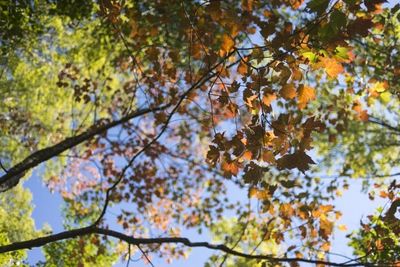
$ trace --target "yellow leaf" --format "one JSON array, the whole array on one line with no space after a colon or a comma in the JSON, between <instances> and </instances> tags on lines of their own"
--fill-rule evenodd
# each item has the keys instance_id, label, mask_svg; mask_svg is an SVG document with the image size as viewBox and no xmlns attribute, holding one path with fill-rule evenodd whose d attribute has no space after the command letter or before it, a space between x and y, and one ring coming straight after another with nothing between
<instances>
[{"instance_id":1,"label":"yellow leaf","mask_svg":"<svg viewBox=\"0 0 400 267\"><path fill-rule=\"evenodd\" d=\"M382 102L386 104L386 103L390 102L392 96L391 93L387 91L388 92L384 92L380 94L380 98L382 101Z\"/></svg>"},{"instance_id":2,"label":"yellow leaf","mask_svg":"<svg viewBox=\"0 0 400 267\"><path fill-rule=\"evenodd\" d=\"M371 87L371 91L374 91L380 93L384 92L388 87L388 85L386 81L384 82L375 82Z\"/></svg>"},{"instance_id":3,"label":"yellow leaf","mask_svg":"<svg viewBox=\"0 0 400 267\"><path fill-rule=\"evenodd\" d=\"M316 97L314 88L305 85L300 87L298 91L298 105L299 109L302 109L306 107L307 103L315 99Z\"/></svg>"},{"instance_id":4,"label":"yellow leaf","mask_svg":"<svg viewBox=\"0 0 400 267\"><path fill-rule=\"evenodd\" d=\"M338 225L338 229L342 231L347 231L347 226L343 224L339 224L341 225Z\"/></svg>"}]
</instances>

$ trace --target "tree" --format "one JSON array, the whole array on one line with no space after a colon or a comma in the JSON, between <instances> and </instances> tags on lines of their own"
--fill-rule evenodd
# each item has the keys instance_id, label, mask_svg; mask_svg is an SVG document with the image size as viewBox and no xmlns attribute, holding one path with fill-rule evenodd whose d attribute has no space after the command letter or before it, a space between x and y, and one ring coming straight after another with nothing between
<instances>
[{"instance_id":1,"label":"tree","mask_svg":"<svg viewBox=\"0 0 400 267\"><path fill-rule=\"evenodd\" d=\"M389 7L381 0L310 0L259 1L245 0L209 1L83 1L37 1L0 4L1 20L2 71L0 90L4 104L0 106L1 136L0 157L3 169L0 179L1 194L7 194L36 167L43 164L42 179L51 191L61 195L65 201L64 214L66 219L65 232L9 240L0 246L0 253L20 251L33 247L44 247L47 265L111 265L118 255L130 254L132 244L151 265L151 253L170 259L184 255L187 247L204 247L226 253L226 264L296 264L304 262L337 266L349 266L398 263L395 238L399 222L395 214L399 197L396 184L383 179L375 182L372 178L396 177L399 128L397 124L399 98L397 80L400 65L397 56L400 5ZM365 178L364 189L383 188L382 195L392 202L385 216L372 216L350 240L357 258L346 263L329 261L332 235L341 213L331 203L357 177ZM223 244L218 245L181 238L183 228L210 229ZM260 243L281 248L282 254L256 248ZM226 239L220 238L220 228L232 233L236 238ZM232 228L223 219L228 212L234 215ZM237 200L231 193L232 187L243 196ZM257 239L252 239L256 229L262 230ZM121 225L120 231L112 230L116 223ZM319 179L332 173L328 180ZM110 208L116 217L110 217Z\"/></svg>"},{"instance_id":2,"label":"tree","mask_svg":"<svg viewBox=\"0 0 400 267\"><path fill-rule=\"evenodd\" d=\"M40 232L35 229L34 222L31 217L32 213L32 206L30 205L31 195L28 190L22 188L22 186L18 186L0 196L1 209L0 207L0 244L2 245L34 238L38 236ZM2 254L0 257L0 264L4 266L11 266L21 264L26 255L26 251L13 251L13 252Z\"/></svg>"}]
</instances>

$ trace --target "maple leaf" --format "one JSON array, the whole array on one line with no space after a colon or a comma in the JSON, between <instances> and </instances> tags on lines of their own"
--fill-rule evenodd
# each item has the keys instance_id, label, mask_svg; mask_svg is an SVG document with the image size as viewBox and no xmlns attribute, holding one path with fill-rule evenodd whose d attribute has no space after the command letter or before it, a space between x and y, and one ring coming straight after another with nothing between
<instances>
[{"instance_id":1,"label":"maple leaf","mask_svg":"<svg viewBox=\"0 0 400 267\"><path fill-rule=\"evenodd\" d=\"M330 78L335 78L341 73L345 70L344 69L341 63L339 63L336 59L323 57L319 59L320 60L326 72Z\"/></svg>"},{"instance_id":2,"label":"maple leaf","mask_svg":"<svg viewBox=\"0 0 400 267\"><path fill-rule=\"evenodd\" d=\"M241 61L240 62L237 68L237 72L242 75L245 75L247 72L247 66L245 62L243 62L243 60Z\"/></svg>"},{"instance_id":3,"label":"maple leaf","mask_svg":"<svg viewBox=\"0 0 400 267\"><path fill-rule=\"evenodd\" d=\"M258 165L253 162L250 162L246 167L245 165L243 178L246 183L257 183L261 178L263 174L266 170L266 168L264 168Z\"/></svg>"},{"instance_id":4,"label":"maple leaf","mask_svg":"<svg viewBox=\"0 0 400 267\"><path fill-rule=\"evenodd\" d=\"M210 145L209 147L209 151L207 153L207 158L212 165L215 165L219 159L220 155L220 152L218 148L214 146Z\"/></svg>"},{"instance_id":5,"label":"maple leaf","mask_svg":"<svg viewBox=\"0 0 400 267\"><path fill-rule=\"evenodd\" d=\"M298 105L299 109L304 109L308 103L310 101L315 99L316 97L314 88L305 85L301 85L298 91Z\"/></svg>"},{"instance_id":6,"label":"maple leaf","mask_svg":"<svg viewBox=\"0 0 400 267\"><path fill-rule=\"evenodd\" d=\"M239 170L237 162L233 161L231 162L225 161L221 163L221 168L223 171L225 176L229 178L233 175L235 176L237 175Z\"/></svg>"},{"instance_id":7,"label":"maple leaf","mask_svg":"<svg viewBox=\"0 0 400 267\"><path fill-rule=\"evenodd\" d=\"M273 101L277 98L275 94L267 93L269 94L265 94L263 97L263 102L266 106L270 106Z\"/></svg>"},{"instance_id":8,"label":"maple leaf","mask_svg":"<svg viewBox=\"0 0 400 267\"><path fill-rule=\"evenodd\" d=\"M301 172L305 173L304 172L309 169L309 165L311 164L315 164L315 162L303 151L298 151L292 154L288 154L284 156L277 160L277 164L279 169L293 169L298 168Z\"/></svg>"},{"instance_id":9,"label":"maple leaf","mask_svg":"<svg viewBox=\"0 0 400 267\"><path fill-rule=\"evenodd\" d=\"M228 53L233 47L235 43L234 42L231 37L225 34L224 36L223 34L221 48L224 52Z\"/></svg>"},{"instance_id":10,"label":"maple leaf","mask_svg":"<svg viewBox=\"0 0 400 267\"><path fill-rule=\"evenodd\" d=\"M382 81L384 82L376 82L371 85L370 90L372 92L376 92L381 93L388 89L389 87L388 82L386 81Z\"/></svg>"},{"instance_id":11,"label":"maple leaf","mask_svg":"<svg viewBox=\"0 0 400 267\"><path fill-rule=\"evenodd\" d=\"M360 102L359 101L355 101L352 108L357 114L357 118L361 121L365 122L368 121L368 117L369 118L367 110L363 110Z\"/></svg>"},{"instance_id":12,"label":"maple leaf","mask_svg":"<svg viewBox=\"0 0 400 267\"><path fill-rule=\"evenodd\" d=\"M286 84L282 86L281 90L279 92L282 97L286 99L292 99L296 97L297 95L296 89L295 89L294 85L290 83L291 84Z\"/></svg>"}]
</instances>

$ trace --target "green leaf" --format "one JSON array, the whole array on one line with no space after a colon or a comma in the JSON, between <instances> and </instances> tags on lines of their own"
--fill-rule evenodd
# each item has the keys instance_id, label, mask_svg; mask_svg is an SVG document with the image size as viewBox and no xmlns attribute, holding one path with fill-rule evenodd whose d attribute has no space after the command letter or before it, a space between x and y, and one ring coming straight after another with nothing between
<instances>
[{"instance_id":1,"label":"green leaf","mask_svg":"<svg viewBox=\"0 0 400 267\"><path fill-rule=\"evenodd\" d=\"M328 6L330 1L328 0L313 0L307 4L307 8L312 12L317 12L317 14L321 14L322 13L326 10Z\"/></svg>"},{"instance_id":2,"label":"green leaf","mask_svg":"<svg viewBox=\"0 0 400 267\"><path fill-rule=\"evenodd\" d=\"M345 47L337 46L335 52L336 52L336 56L337 56L343 59L349 59L349 55L348 54L349 50Z\"/></svg>"}]
</instances>

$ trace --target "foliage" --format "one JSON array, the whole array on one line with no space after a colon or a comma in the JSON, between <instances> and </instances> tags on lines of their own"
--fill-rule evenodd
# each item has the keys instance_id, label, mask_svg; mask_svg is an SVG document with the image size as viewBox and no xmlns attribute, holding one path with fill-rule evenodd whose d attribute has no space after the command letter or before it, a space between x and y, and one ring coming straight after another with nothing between
<instances>
[{"instance_id":1,"label":"foliage","mask_svg":"<svg viewBox=\"0 0 400 267\"><path fill-rule=\"evenodd\" d=\"M4 101L0 108L0 157L3 168L0 185L5 194L37 165L45 163L43 180L51 191L62 196L65 201L64 215L67 240L57 239L57 234L47 237L44 249L47 265L110 266L127 248L110 240L111 236L135 245L146 261L151 261L148 255L155 254L170 260L186 255L185 248L170 240L189 246L201 245L177 238L185 228L210 229L224 246L215 247L202 243L206 247L220 250L243 258L224 257L225 265L243 265L308 262L329 264L332 237L341 213L332 203L349 186L351 178L365 178L364 189L369 191L371 184L390 190L385 195L397 209L397 183L389 185L385 179L376 182L371 179L396 176L399 151L399 99L398 76L400 68L398 50L400 6L387 7L382 0L309 0L258 1L246 0L209 1L115 1L37 1L0 2L0 43L2 54L0 84L0 95ZM351 238L359 264L398 262L396 242L398 219L393 212L386 212L386 216L371 216ZM107 231L119 224L124 234ZM164 240L148 238L166 235L176 238ZM232 220L223 219L229 212L235 216ZM11 243L21 239L9 238L3 241ZM211 257L209 264L218 262L217 257ZM223 232L231 234L233 238L225 238Z\"/></svg>"},{"instance_id":2,"label":"foliage","mask_svg":"<svg viewBox=\"0 0 400 267\"><path fill-rule=\"evenodd\" d=\"M264 241L269 231L274 228L272 222L263 223L258 221L254 218L249 218L242 224L238 224L235 222L236 218L230 219L225 218L211 227L211 233L213 237L213 241L217 243L223 243L230 247L236 248L240 247L239 251L244 251L248 253L257 252L260 254L264 254L277 255L279 251L279 246L276 245L273 240L268 239ZM205 264L205 266L213 266L218 265L229 266L236 266L240 267L245 266L257 266L265 263L258 260L251 260L243 258L233 257L228 254L227 255L219 256L214 255L210 258L210 262ZM262 233L260 235L259 226L263 225Z\"/></svg>"},{"instance_id":3,"label":"foliage","mask_svg":"<svg viewBox=\"0 0 400 267\"><path fill-rule=\"evenodd\" d=\"M386 189L376 186L376 190L371 193L379 192L379 197L389 200L387 204L388 208L384 210L380 208L376 214L368 216L367 221L361 223L362 228L357 232L352 234L352 239L350 244L355 250L356 255L361 256L363 262L375 262L379 264L384 264L389 265L393 263L399 264L400 260L399 240L398 236L400 232L400 224L396 214L397 210L400 206L399 195L399 191L400 185L394 180ZM374 194L370 194L371 198L373 198Z\"/></svg>"},{"instance_id":4,"label":"foliage","mask_svg":"<svg viewBox=\"0 0 400 267\"><path fill-rule=\"evenodd\" d=\"M25 189L20 185L1 195L0 196L0 245L10 244L9 243L31 239L38 236L39 232L36 231L33 219L31 218L33 209L31 203L32 196L28 189ZM0 255L0 264L3 266L15 266L21 264L27 253L23 250L21 250Z\"/></svg>"}]
</instances>

